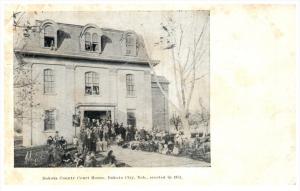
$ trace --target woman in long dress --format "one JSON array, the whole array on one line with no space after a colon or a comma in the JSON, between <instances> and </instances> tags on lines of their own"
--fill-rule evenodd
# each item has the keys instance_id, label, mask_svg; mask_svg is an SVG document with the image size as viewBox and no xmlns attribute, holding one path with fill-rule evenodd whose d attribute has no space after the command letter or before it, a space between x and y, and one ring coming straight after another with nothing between
<instances>
[{"instance_id":1,"label":"woman in long dress","mask_svg":"<svg viewBox=\"0 0 300 191\"><path fill-rule=\"evenodd\" d=\"M103 151L103 150L102 145L103 147L102 142L100 139L101 138L98 138L96 144L96 152L99 152Z\"/></svg>"},{"instance_id":2,"label":"woman in long dress","mask_svg":"<svg viewBox=\"0 0 300 191\"><path fill-rule=\"evenodd\" d=\"M103 151L107 151L108 149L108 144L107 139L104 138L102 142L102 147Z\"/></svg>"}]
</instances>

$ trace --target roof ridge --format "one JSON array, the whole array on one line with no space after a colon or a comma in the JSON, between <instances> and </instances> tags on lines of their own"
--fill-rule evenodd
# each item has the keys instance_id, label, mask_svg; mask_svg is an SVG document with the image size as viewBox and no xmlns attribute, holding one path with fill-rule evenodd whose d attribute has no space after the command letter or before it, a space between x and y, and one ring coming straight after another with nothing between
<instances>
[{"instance_id":1,"label":"roof ridge","mask_svg":"<svg viewBox=\"0 0 300 191\"><path fill-rule=\"evenodd\" d=\"M104 27L98 27L103 30L108 31L121 32L132 31L136 32L135 31L131 29L125 30L120 30L112 28ZM55 24L56 23L59 25L75 26L78 27L82 28L86 25L81 25L77 24L67 23L57 22L55 20ZM42 22L45 20L36 19L36 22Z\"/></svg>"}]
</instances>

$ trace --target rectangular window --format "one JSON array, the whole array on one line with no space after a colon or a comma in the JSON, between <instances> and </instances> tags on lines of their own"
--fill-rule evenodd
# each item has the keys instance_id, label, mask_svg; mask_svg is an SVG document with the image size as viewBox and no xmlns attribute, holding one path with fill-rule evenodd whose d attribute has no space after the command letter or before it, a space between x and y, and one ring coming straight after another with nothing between
<instances>
[{"instance_id":1,"label":"rectangular window","mask_svg":"<svg viewBox=\"0 0 300 191\"><path fill-rule=\"evenodd\" d=\"M55 130L55 114L54 110L46 110L45 113L44 126L44 130L46 131L51 130Z\"/></svg>"},{"instance_id":2,"label":"rectangular window","mask_svg":"<svg viewBox=\"0 0 300 191\"><path fill-rule=\"evenodd\" d=\"M93 72L89 72L85 73L85 94L88 95L98 95L100 94L99 85L99 77L97 73Z\"/></svg>"},{"instance_id":3,"label":"rectangular window","mask_svg":"<svg viewBox=\"0 0 300 191\"><path fill-rule=\"evenodd\" d=\"M135 127L136 127L136 123L135 110L127 110L127 125L129 125Z\"/></svg>"},{"instance_id":4,"label":"rectangular window","mask_svg":"<svg viewBox=\"0 0 300 191\"><path fill-rule=\"evenodd\" d=\"M55 80L54 73L52 69L45 69L44 72L44 93L54 93L55 89Z\"/></svg>"},{"instance_id":5,"label":"rectangular window","mask_svg":"<svg viewBox=\"0 0 300 191\"><path fill-rule=\"evenodd\" d=\"M134 82L134 78L132 74L127 74L126 77L126 84L127 92L127 96L135 96L135 89Z\"/></svg>"}]
</instances>

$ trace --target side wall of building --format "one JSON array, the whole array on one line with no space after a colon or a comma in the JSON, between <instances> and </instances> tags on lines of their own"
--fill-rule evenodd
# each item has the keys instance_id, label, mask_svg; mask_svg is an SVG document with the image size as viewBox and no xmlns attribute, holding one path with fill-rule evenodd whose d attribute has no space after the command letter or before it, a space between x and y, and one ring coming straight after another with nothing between
<instances>
[{"instance_id":1,"label":"side wall of building","mask_svg":"<svg viewBox=\"0 0 300 191\"><path fill-rule=\"evenodd\" d=\"M169 130L169 119L168 100L166 99L157 85L156 82L152 82L152 109L153 123L153 127L158 129L159 130ZM168 94L168 83L162 82L160 82L161 85L164 91Z\"/></svg>"}]
</instances>

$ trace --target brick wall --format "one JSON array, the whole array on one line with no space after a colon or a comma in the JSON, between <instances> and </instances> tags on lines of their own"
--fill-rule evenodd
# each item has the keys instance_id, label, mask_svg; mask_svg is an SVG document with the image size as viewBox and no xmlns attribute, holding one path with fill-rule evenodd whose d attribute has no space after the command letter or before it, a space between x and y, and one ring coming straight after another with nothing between
<instances>
[{"instance_id":1,"label":"brick wall","mask_svg":"<svg viewBox=\"0 0 300 191\"><path fill-rule=\"evenodd\" d=\"M158 129L161 130L169 130L169 117L168 104L168 100L166 99L157 85L155 81L152 76L152 111L153 123L153 127ZM160 76L159 77L158 79L162 87L167 94L168 94L168 86L169 82L164 78Z\"/></svg>"}]
</instances>

